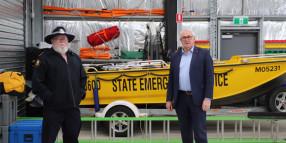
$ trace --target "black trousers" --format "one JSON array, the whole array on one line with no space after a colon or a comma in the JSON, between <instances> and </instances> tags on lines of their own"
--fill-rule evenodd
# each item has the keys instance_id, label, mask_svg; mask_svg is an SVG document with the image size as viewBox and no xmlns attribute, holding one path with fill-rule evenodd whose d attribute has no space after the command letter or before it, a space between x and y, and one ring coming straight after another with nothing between
<instances>
[{"instance_id":1,"label":"black trousers","mask_svg":"<svg viewBox=\"0 0 286 143\"><path fill-rule=\"evenodd\" d=\"M66 143L78 143L78 138L81 126L80 110L77 108L73 108L75 109L52 110L44 110L43 116L42 135L42 143L54 143L59 132L60 128L62 128L63 136L63 142Z\"/></svg>"},{"instance_id":2,"label":"black trousers","mask_svg":"<svg viewBox=\"0 0 286 143\"><path fill-rule=\"evenodd\" d=\"M194 104L192 97L194 95L188 95L185 93L179 93L175 109L178 117L181 133L183 143L193 143L193 135L196 143L207 143L206 121L206 112L202 110L202 106L200 105L198 106Z\"/></svg>"}]
</instances>

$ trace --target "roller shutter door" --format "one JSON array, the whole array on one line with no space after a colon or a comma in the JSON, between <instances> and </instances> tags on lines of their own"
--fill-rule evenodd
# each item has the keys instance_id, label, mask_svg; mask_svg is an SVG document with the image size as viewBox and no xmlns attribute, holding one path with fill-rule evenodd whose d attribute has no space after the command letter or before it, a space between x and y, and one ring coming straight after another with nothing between
<instances>
[{"instance_id":1,"label":"roller shutter door","mask_svg":"<svg viewBox=\"0 0 286 143\"><path fill-rule=\"evenodd\" d=\"M0 0L0 69L4 69L7 71L16 71L21 72L25 75L25 51L24 44L25 46L24 31L24 21L25 17L24 6L24 0ZM26 113L24 112L25 106L24 97L18 97L18 116Z\"/></svg>"}]
</instances>

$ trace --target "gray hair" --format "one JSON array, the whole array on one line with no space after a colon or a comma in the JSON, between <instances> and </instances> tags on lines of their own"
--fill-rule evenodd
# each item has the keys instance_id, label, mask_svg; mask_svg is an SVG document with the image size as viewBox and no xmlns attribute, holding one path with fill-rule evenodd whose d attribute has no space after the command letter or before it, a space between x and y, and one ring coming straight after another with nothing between
<instances>
[{"instance_id":1,"label":"gray hair","mask_svg":"<svg viewBox=\"0 0 286 143\"><path fill-rule=\"evenodd\" d=\"M181 36L184 31L188 31L192 33L195 38L195 33L190 29L183 29L180 33L180 38Z\"/></svg>"}]
</instances>

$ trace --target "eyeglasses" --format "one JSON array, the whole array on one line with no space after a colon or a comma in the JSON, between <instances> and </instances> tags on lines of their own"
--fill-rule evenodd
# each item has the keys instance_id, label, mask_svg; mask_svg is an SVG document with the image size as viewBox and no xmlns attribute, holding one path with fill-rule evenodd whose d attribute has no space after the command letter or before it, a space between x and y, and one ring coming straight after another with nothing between
<instances>
[{"instance_id":1,"label":"eyeglasses","mask_svg":"<svg viewBox=\"0 0 286 143\"><path fill-rule=\"evenodd\" d=\"M59 37L57 38L53 38L53 40L64 41L68 40L67 39L67 37Z\"/></svg>"},{"instance_id":2,"label":"eyeglasses","mask_svg":"<svg viewBox=\"0 0 286 143\"><path fill-rule=\"evenodd\" d=\"M184 40L188 39L189 40L193 37L195 37L190 35L188 36L184 36L179 39Z\"/></svg>"}]
</instances>

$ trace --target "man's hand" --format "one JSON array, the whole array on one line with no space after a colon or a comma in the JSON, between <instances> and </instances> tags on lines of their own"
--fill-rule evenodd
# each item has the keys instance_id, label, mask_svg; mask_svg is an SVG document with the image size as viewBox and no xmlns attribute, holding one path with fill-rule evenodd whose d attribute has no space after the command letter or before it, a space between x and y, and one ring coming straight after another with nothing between
<instances>
[{"instance_id":1,"label":"man's hand","mask_svg":"<svg viewBox=\"0 0 286 143\"><path fill-rule=\"evenodd\" d=\"M84 94L82 94L82 99L81 100L85 99L86 95Z\"/></svg>"},{"instance_id":2,"label":"man's hand","mask_svg":"<svg viewBox=\"0 0 286 143\"><path fill-rule=\"evenodd\" d=\"M209 99L205 98L202 104L202 110L205 111L209 110L210 108L211 103L211 99Z\"/></svg>"},{"instance_id":3,"label":"man's hand","mask_svg":"<svg viewBox=\"0 0 286 143\"><path fill-rule=\"evenodd\" d=\"M172 112L173 110L172 102L171 101L167 101L166 103L166 107L167 111Z\"/></svg>"}]
</instances>

